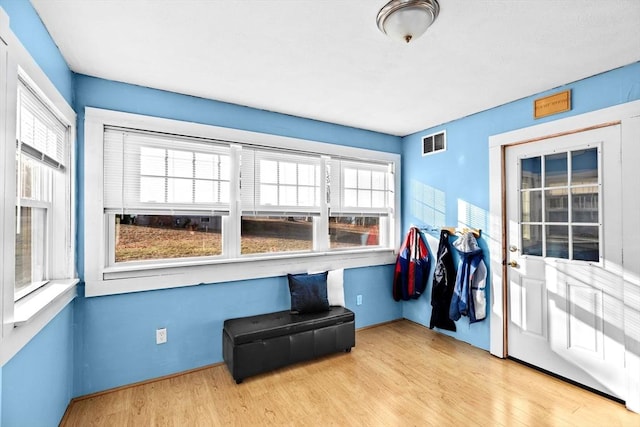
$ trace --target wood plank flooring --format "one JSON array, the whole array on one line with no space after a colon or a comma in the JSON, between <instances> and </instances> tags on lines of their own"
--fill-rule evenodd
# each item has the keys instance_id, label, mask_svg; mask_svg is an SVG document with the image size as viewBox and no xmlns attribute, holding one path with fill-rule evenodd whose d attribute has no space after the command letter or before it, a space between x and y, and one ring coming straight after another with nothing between
<instances>
[{"instance_id":1,"label":"wood plank flooring","mask_svg":"<svg viewBox=\"0 0 640 427\"><path fill-rule=\"evenodd\" d=\"M237 386L223 364L167 379L131 387L71 402L61 426L234 426L279 425L296 426L616 426L640 427L640 415L632 413L620 404L511 361L494 358L489 353L405 320L357 331L356 346L351 353L341 353L247 379Z\"/></svg>"}]
</instances>

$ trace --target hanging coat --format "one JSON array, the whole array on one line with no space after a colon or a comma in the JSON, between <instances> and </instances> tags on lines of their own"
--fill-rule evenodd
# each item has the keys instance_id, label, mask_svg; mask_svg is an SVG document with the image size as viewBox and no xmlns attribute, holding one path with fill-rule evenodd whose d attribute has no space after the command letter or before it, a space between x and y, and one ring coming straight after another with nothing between
<instances>
[{"instance_id":1,"label":"hanging coat","mask_svg":"<svg viewBox=\"0 0 640 427\"><path fill-rule=\"evenodd\" d=\"M423 293L428 279L430 268L430 261L428 247L419 229L415 227L411 227L402 246L398 255L394 273L393 290L393 297L395 301L403 300L416 299Z\"/></svg>"},{"instance_id":2,"label":"hanging coat","mask_svg":"<svg viewBox=\"0 0 640 427\"><path fill-rule=\"evenodd\" d=\"M483 259L482 251L472 233L468 232L453 243L454 248L459 252L460 256L454 292L451 302L449 313L449 317L454 321L460 319L461 316L468 316L471 323L483 320L486 316L486 297L485 290L487 271Z\"/></svg>"},{"instance_id":3,"label":"hanging coat","mask_svg":"<svg viewBox=\"0 0 640 427\"><path fill-rule=\"evenodd\" d=\"M448 240L450 235L448 231L442 230L440 236L435 269L433 279L431 299L432 313L431 311L430 330L435 327L456 332L456 326L449 316L449 312L456 279L456 271Z\"/></svg>"}]
</instances>

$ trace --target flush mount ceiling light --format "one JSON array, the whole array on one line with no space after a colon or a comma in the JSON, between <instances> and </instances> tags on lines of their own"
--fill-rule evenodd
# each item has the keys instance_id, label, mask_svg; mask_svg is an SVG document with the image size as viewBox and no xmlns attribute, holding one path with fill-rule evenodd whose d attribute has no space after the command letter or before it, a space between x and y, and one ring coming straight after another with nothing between
<instances>
[{"instance_id":1,"label":"flush mount ceiling light","mask_svg":"<svg viewBox=\"0 0 640 427\"><path fill-rule=\"evenodd\" d=\"M379 29L385 34L394 39L408 42L421 36L437 18L440 8L437 0L391 0L380 10L377 16L377 24Z\"/></svg>"}]
</instances>

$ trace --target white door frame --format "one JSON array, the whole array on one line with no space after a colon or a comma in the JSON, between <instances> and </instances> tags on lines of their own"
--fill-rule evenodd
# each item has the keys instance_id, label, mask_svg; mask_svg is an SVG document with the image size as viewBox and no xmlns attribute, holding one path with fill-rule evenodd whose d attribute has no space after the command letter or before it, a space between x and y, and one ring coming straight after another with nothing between
<instances>
[{"instance_id":1,"label":"white door frame","mask_svg":"<svg viewBox=\"0 0 640 427\"><path fill-rule=\"evenodd\" d=\"M640 165L640 100L500 134L489 136L490 221L488 235L490 254L491 278L490 353L501 358L508 355L507 340L506 290L507 228L505 199L505 150L509 146L532 142L558 136L616 124L621 124L622 180L622 224L624 232L622 237L623 255L625 359L625 372L628 379L626 407L635 412L640 412Z\"/></svg>"}]
</instances>

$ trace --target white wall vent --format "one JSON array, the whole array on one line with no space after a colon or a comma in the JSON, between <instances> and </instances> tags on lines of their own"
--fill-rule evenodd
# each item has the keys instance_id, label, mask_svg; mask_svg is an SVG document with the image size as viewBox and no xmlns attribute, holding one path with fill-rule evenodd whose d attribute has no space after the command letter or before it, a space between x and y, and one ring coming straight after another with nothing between
<instances>
[{"instance_id":1,"label":"white wall vent","mask_svg":"<svg viewBox=\"0 0 640 427\"><path fill-rule=\"evenodd\" d=\"M422 138L422 154L423 156L432 154L443 151L446 151L446 131L441 131L441 132L429 135Z\"/></svg>"}]
</instances>

